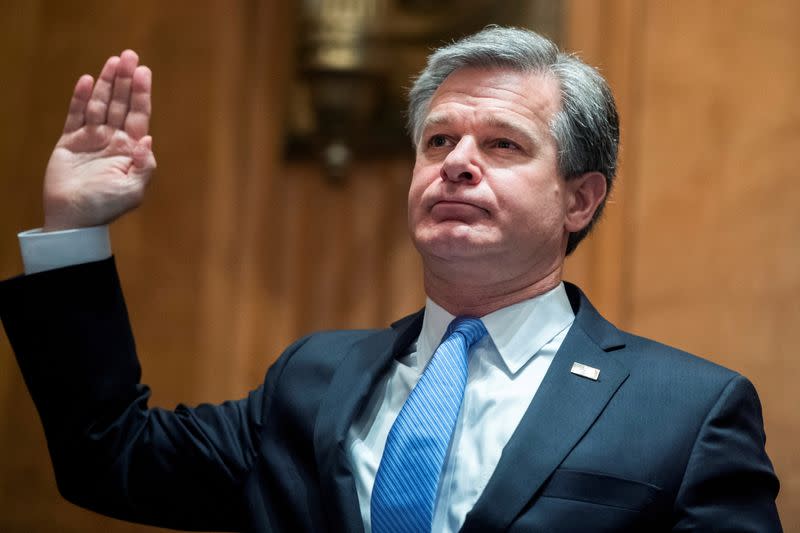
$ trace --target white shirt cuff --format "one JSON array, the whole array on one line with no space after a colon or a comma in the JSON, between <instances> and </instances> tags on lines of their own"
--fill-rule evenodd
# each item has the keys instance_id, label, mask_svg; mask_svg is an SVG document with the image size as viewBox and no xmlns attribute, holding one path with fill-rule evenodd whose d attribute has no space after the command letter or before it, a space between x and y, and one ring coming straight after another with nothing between
<instances>
[{"instance_id":1,"label":"white shirt cuff","mask_svg":"<svg viewBox=\"0 0 800 533\"><path fill-rule=\"evenodd\" d=\"M25 274L33 274L39 272L106 259L111 256L111 250L108 225L49 232L43 232L39 229L29 230L18 234Z\"/></svg>"}]
</instances>

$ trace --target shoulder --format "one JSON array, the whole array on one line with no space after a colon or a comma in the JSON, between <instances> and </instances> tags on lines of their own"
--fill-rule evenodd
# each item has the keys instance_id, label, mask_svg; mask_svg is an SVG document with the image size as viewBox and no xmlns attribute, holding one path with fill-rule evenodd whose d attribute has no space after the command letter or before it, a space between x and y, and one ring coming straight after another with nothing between
<instances>
[{"instance_id":1,"label":"shoulder","mask_svg":"<svg viewBox=\"0 0 800 533\"><path fill-rule=\"evenodd\" d=\"M567 284L567 291L576 316L573 327L578 329L611 358L622 364L630 373L628 381L652 387L657 390L665 387L684 392L701 391L711 396L717 395L733 380L744 379L739 373L714 362L704 356L693 354L681 349L618 328L605 319L592 305L584 294L576 286Z\"/></svg>"},{"instance_id":2,"label":"shoulder","mask_svg":"<svg viewBox=\"0 0 800 533\"><path fill-rule=\"evenodd\" d=\"M663 377L674 376L675 379L684 379L687 383L696 381L726 383L741 374L712 361L703 355L693 354L678 348L648 338L619 330L625 341L625 348L611 353L614 357L621 361L633 371L644 371Z\"/></svg>"},{"instance_id":3,"label":"shoulder","mask_svg":"<svg viewBox=\"0 0 800 533\"><path fill-rule=\"evenodd\" d=\"M347 330L322 331L305 336L289 346L268 371L263 388L263 412L279 413L282 419L287 413L302 414L298 417L293 415L288 418L294 420L309 431L318 410L326 402L338 402L358 396L357 390L372 380L391 359L393 355L403 348L414 333L414 329L405 322L405 327L398 327L399 322L383 329Z\"/></svg>"},{"instance_id":4,"label":"shoulder","mask_svg":"<svg viewBox=\"0 0 800 533\"><path fill-rule=\"evenodd\" d=\"M268 376L283 375L282 381L293 375L302 380L316 379L322 384L328 380L345 359L356 358L366 365L372 357L387 357L408 347L418 336L422 320L422 312L418 312L401 319L385 328L342 330L329 330L312 333L297 340L286 349L269 371Z\"/></svg>"},{"instance_id":5,"label":"shoulder","mask_svg":"<svg viewBox=\"0 0 800 533\"><path fill-rule=\"evenodd\" d=\"M282 374L286 372L294 373L299 372L307 376L318 375L326 375L333 371L341 362L343 358L355 351L360 351L359 344L383 331L379 329L365 329L361 330L328 330L311 333L304 336L294 342L284 350L271 369L270 373L277 371Z\"/></svg>"},{"instance_id":6,"label":"shoulder","mask_svg":"<svg viewBox=\"0 0 800 533\"><path fill-rule=\"evenodd\" d=\"M285 350L275 366L302 366L307 370L316 368L320 370L338 366L344 358L354 356L359 357L387 350L392 347L397 350L403 350L417 338L421 327L423 312L418 312L404 317L385 328L340 330L327 330L311 333L297 340Z\"/></svg>"}]
</instances>

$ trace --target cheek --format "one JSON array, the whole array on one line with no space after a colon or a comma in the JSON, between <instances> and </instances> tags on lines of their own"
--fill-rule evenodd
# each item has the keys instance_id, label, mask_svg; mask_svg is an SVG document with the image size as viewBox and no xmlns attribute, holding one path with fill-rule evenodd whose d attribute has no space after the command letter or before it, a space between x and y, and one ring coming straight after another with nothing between
<instances>
[{"instance_id":1,"label":"cheek","mask_svg":"<svg viewBox=\"0 0 800 533\"><path fill-rule=\"evenodd\" d=\"M505 219L506 224L511 225L513 231L527 232L535 229L556 228L563 223L565 211L563 192L557 183L553 183L538 181L530 181L516 182L516 186L510 186L512 180L508 180L509 186L498 192L498 198L502 201L498 215Z\"/></svg>"},{"instance_id":2,"label":"cheek","mask_svg":"<svg viewBox=\"0 0 800 533\"><path fill-rule=\"evenodd\" d=\"M422 189L419 185L419 182L416 177L413 177L409 187L407 199L408 206L408 211L409 215L413 212L420 202Z\"/></svg>"},{"instance_id":3,"label":"cheek","mask_svg":"<svg viewBox=\"0 0 800 533\"><path fill-rule=\"evenodd\" d=\"M422 216L421 209L422 196L425 189L418 175L415 174L412 178L408 191L407 204L407 217L409 228L412 232Z\"/></svg>"},{"instance_id":4,"label":"cheek","mask_svg":"<svg viewBox=\"0 0 800 533\"><path fill-rule=\"evenodd\" d=\"M414 168L408 194L408 207L409 213L418 208L422 201L425 192L429 187L433 180L431 177L434 171L429 167L424 167L418 161Z\"/></svg>"}]
</instances>

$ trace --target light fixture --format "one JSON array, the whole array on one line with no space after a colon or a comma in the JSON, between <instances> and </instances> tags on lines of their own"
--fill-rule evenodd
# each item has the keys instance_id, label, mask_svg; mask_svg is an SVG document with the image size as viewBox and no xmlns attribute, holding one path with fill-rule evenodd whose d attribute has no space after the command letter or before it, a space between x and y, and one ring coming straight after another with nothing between
<instances>
[{"instance_id":1,"label":"light fixture","mask_svg":"<svg viewBox=\"0 0 800 533\"><path fill-rule=\"evenodd\" d=\"M491 0L440 0L433 2L418 0L304 0L299 21L297 75L293 83L291 103L287 118L287 154L290 159L317 157L324 167L325 175L334 183L345 179L351 162L358 159L394 157L411 153L411 146L404 130L405 93L413 75L421 69L430 50L446 41L474 32L491 23L530 27L558 41L560 26L560 2L547 0L510 0L502 3Z\"/></svg>"}]
</instances>

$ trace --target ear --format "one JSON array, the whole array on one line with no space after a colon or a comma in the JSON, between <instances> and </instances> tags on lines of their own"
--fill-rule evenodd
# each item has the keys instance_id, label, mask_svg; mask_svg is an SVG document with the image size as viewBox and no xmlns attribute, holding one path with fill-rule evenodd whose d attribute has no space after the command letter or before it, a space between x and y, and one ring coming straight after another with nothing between
<instances>
[{"instance_id":1,"label":"ear","mask_svg":"<svg viewBox=\"0 0 800 533\"><path fill-rule=\"evenodd\" d=\"M566 181L567 199L565 222L565 230L570 233L579 231L588 225L598 207L605 197L607 190L605 176L599 172L589 172Z\"/></svg>"}]
</instances>

